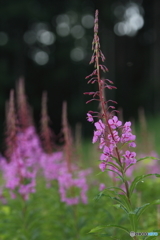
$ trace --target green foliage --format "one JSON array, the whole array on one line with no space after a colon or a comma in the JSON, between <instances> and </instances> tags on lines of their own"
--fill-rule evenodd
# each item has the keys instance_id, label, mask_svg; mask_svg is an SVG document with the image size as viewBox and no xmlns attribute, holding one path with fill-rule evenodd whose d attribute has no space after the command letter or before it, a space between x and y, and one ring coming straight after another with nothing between
<instances>
[{"instance_id":1,"label":"green foliage","mask_svg":"<svg viewBox=\"0 0 160 240\"><path fill-rule=\"evenodd\" d=\"M15 199L11 199L6 189L4 193L8 203L0 205L0 240L45 240L55 239L84 240L108 239L117 240L121 239L125 240L134 239L129 236L130 231L145 232L150 232L157 228L158 229L160 224L157 219L157 205L160 204L159 193L159 174L155 174L155 178L147 178L153 176L150 174L144 174L141 176L135 176L133 182L130 186L130 193L132 197L132 206L129 204L127 195L121 188L122 181L117 181L115 186L112 187L112 179L108 177L107 171L101 174L97 175L97 165L95 158L94 150L91 151L90 146L86 144L84 150L81 164L88 168L88 164L86 161L92 154L92 163L93 173L88 178L90 187L88 193L88 197L89 201L87 205L81 204L68 206L60 200L57 183L53 181L51 188L46 188L45 180L40 176L37 180L37 192L31 195L29 200L25 202L23 200L20 196ZM102 191L98 192L99 184L100 182L105 183L107 187ZM152 236L143 238L145 240L156 239L158 240L158 237ZM139 175L139 170L135 173ZM96 165L95 170L94 169L94 164ZM158 233L158 230L153 231ZM154 201L153 199L158 199Z\"/></svg>"},{"instance_id":2,"label":"green foliage","mask_svg":"<svg viewBox=\"0 0 160 240\"><path fill-rule=\"evenodd\" d=\"M130 196L131 196L137 184L145 178L149 176L153 176L160 177L160 174L145 174L147 175L142 175L135 178L132 183L129 190L130 194Z\"/></svg>"}]
</instances>

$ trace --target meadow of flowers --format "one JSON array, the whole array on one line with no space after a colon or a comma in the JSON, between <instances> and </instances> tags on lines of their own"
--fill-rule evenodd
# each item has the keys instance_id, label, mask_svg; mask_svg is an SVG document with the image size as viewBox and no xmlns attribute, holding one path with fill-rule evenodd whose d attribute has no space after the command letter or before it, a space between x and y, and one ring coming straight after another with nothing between
<instances>
[{"instance_id":1,"label":"meadow of flowers","mask_svg":"<svg viewBox=\"0 0 160 240\"><path fill-rule=\"evenodd\" d=\"M57 138L50 127L50 121L47 110L47 93L43 92L42 97L40 127L38 131L35 126L31 108L28 103L25 91L24 78L19 79L15 91L11 89L9 99L6 105L5 144L5 151L0 156L0 169L1 173L0 184L0 240L38 240L63 239L68 240L113 239L117 240L140 239L157 239L160 234L160 199L159 195L160 171L159 155L155 150L153 139L148 131L143 108L139 112L139 120L138 140L136 139L135 128L131 121L124 122L120 113L115 109L116 101L105 99L105 90L111 90L116 88L111 80L100 77L102 73L109 71L103 63L105 59L100 47L100 40L98 34L98 11L95 12L94 35L92 46L93 52L90 63L94 63L94 71L86 77L88 83L95 84L97 90L93 92L84 92L92 98L86 102L97 101L97 109L89 110L86 114L86 120L93 125L93 137L90 141L82 140L79 126L74 135L67 119L67 103L63 102L62 113L62 130ZM147 232L154 232L152 236L148 236Z\"/></svg>"}]
</instances>

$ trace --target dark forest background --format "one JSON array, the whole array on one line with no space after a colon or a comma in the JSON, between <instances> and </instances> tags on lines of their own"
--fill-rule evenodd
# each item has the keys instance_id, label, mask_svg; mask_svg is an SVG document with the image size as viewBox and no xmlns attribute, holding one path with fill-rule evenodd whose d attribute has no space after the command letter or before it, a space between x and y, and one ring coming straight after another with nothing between
<instances>
[{"instance_id":1,"label":"dark forest background","mask_svg":"<svg viewBox=\"0 0 160 240\"><path fill-rule=\"evenodd\" d=\"M93 20L95 9L99 9L99 33L102 51L106 57L106 66L110 69L107 78L113 80L118 89L107 93L107 98L116 100L118 103L118 107L122 107L125 119L137 118L139 107L144 107L146 113L153 116L160 113L160 0L134 0L130 1L124 0L101 0L97 1L85 0L3 0L0 1L0 142L4 134L5 108L5 103L9 96L10 90L14 88L17 80L22 76L25 78L26 92L30 105L32 106L36 125L38 129L40 119L41 99L43 90L48 91L48 109L54 131L57 135L61 128L61 116L62 102L67 99L68 105L68 115L69 121L73 128L78 121L82 123L84 136L87 136L92 128L86 121L86 111L96 109L97 105L95 104L86 105L85 103L89 98L82 93L94 89L94 86L87 85L85 77L91 73L93 69L88 63L92 54L91 47L93 36Z\"/></svg>"}]
</instances>

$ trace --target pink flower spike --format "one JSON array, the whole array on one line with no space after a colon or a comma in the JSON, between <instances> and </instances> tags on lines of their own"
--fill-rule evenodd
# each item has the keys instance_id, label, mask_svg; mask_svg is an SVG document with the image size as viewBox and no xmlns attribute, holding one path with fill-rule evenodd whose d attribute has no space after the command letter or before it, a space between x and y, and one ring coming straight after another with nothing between
<instances>
[{"instance_id":1,"label":"pink flower spike","mask_svg":"<svg viewBox=\"0 0 160 240\"><path fill-rule=\"evenodd\" d=\"M89 113L87 113L87 119L89 122L93 122L94 121L92 115Z\"/></svg>"}]
</instances>

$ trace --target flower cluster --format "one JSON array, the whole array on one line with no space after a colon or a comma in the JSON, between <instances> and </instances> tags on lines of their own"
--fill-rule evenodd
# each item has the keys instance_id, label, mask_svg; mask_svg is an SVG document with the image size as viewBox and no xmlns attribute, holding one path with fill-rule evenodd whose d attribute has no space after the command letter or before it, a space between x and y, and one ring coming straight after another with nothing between
<instances>
[{"instance_id":1,"label":"flower cluster","mask_svg":"<svg viewBox=\"0 0 160 240\"><path fill-rule=\"evenodd\" d=\"M5 186L3 187L10 189L11 197L15 199L17 191L21 196L22 196L25 201L29 198L29 194L35 192L36 182L36 177L39 165L38 164L41 155L41 151L40 142L38 137L35 131L34 127L30 126L23 132L18 133L16 137L16 146L14 150L14 151L10 157L10 163L8 163L4 157L1 161L1 168L3 176L5 181Z\"/></svg>"},{"instance_id":2,"label":"flower cluster","mask_svg":"<svg viewBox=\"0 0 160 240\"><path fill-rule=\"evenodd\" d=\"M118 120L118 116L114 116L108 120L108 124L107 126L100 120L94 123L94 125L96 129L93 136L92 143L99 141L99 148L103 150L103 152L100 156L100 160L101 162L99 166L102 171L106 170L107 164L107 163L111 161L116 157L115 152L115 148L118 148L117 147L122 150L120 152L121 156L121 161L123 164L124 162L126 167L131 164L134 164L136 161L135 156L136 158L136 153L128 150L123 150L123 146L125 148L128 144L128 147L136 147L135 141L136 137L136 136L132 134L131 126L131 122L126 122L122 127L122 122ZM94 121L92 115L89 113L86 115L89 116L88 121L92 120L92 122ZM108 132L108 129L110 125L110 128L112 132Z\"/></svg>"},{"instance_id":3,"label":"flower cluster","mask_svg":"<svg viewBox=\"0 0 160 240\"><path fill-rule=\"evenodd\" d=\"M58 178L59 184L59 191L61 196L61 200L62 202L66 202L69 205L77 204L81 201L82 203L87 204L88 200L86 194L88 190L88 185L86 179L86 175L87 175L91 172L87 170L84 170L76 173L76 178L73 178L72 174L68 172L66 168L64 168ZM77 191L78 189L78 193Z\"/></svg>"},{"instance_id":4,"label":"flower cluster","mask_svg":"<svg viewBox=\"0 0 160 240\"><path fill-rule=\"evenodd\" d=\"M73 173L69 171L68 170L68 166L63 153L61 152L53 152L52 154L42 153L42 155L40 159L41 166L43 170L43 173L47 182L47 187L51 187L51 181L53 180L57 180L59 188L60 198L61 196L61 201L66 203L68 205L79 204L77 203L81 202L85 204L87 203L87 197L86 192L87 194L88 186L86 176L91 173L91 169L83 170L80 171L76 165L72 164L71 166ZM72 190L73 187L77 189L78 188L79 189L78 193ZM70 195L67 193L71 193Z\"/></svg>"}]
</instances>

